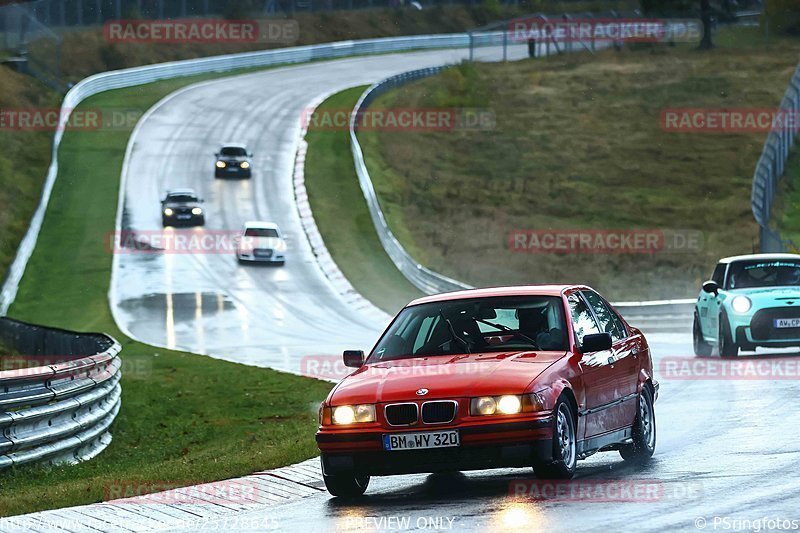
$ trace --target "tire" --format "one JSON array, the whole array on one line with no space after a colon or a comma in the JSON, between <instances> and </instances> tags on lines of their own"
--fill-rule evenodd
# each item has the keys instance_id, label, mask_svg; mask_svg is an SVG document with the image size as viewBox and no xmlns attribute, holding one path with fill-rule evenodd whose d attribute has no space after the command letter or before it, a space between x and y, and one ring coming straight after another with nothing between
<instances>
[{"instance_id":1,"label":"tire","mask_svg":"<svg viewBox=\"0 0 800 533\"><path fill-rule=\"evenodd\" d=\"M739 346L734 343L730 330L730 327L726 315L722 314L719 318L719 327L718 348L720 357L727 358L736 357L738 354Z\"/></svg>"},{"instance_id":2,"label":"tire","mask_svg":"<svg viewBox=\"0 0 800 533\"><path fill-rule=\"evenodd\" d=\"M700 356L707 356L711 355L712 347L709 343L704 340L702 333L698 315L695 312L693 323L693 346L695 355Z\"/></svg>"},{"instance_id":3,"label":"tire","mask_svg":"<svg viewBox=\"0 0 800 533\"><path fill-rule=\"evenodd\" d=\"M533 468L537 477L541 479L569 479L574 476L577 462L577 437L575 411L571 403L562 395L558 401L553 411L553 428L552 459L544 460L534 458Z\"/></svg>"},{"instance_id":4,"label":"tire","mask_svg":"<svg viewBox=\"0 0 800 533\"><path fill-rule=\"evenodd\" d=\"M343 474L329 475L323 474L323 478L326 488L330 494L336 497L349 498L354 498L362 496L365 492L369 484L370 476L366 475L358 475L354 473L350 474Z\"/></svg>"},{"instance_id":5,"label":"tire","mask_svg":"<svg viewBox=\"0 0 800 533\"><path fill-rule=\"evenodd\" d=\"M636 463L643 463L649 460L652 456L655 450L656 442L656 420L654 408L653 393L649 385L645 385L643 388L638 400L637 413L633 428L632 444L623 445L619 450L620 454L625 461Z\"/></svg>"}]
</instances>

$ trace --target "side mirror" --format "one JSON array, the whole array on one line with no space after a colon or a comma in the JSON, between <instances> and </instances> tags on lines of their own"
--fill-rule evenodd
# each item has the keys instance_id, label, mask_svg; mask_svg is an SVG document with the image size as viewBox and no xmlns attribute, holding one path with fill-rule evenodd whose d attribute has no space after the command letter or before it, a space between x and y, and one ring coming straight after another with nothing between
<instances>
[{"instance_id":1,"label":"side mirror","mask_svg":"<svg viewBox=\"0 0 800 533\"><path fill-rule=\"evenodd\" d=\"M216 153L213 155L217 158L219 158L220 157L220 153Z\"/></svg>"},{"instance_id":2,"label":"side mirror","mask_svg":"<svg viewBox=\"0 0 800 533\"><path fill-rule=\"evenodd\" d=\"M253 153L251 152L250 152L246 155L250 158L254 157L253 156Z\"/></svg>"},{"instance_id":3,"label":"side mirror","mask_svg":"<svg viewBox=\"0 0 800 533\"><path fill-rule=\"evenodd\" d=\"M584 336L581 346L581 351L584 353L588 353L602 351L611 349L613 343L611 335L608 333L602 333L598 334L592 334Z\"/></svg>"},{"instance_id":4,"label":"side mirror","mask_svg":"<svg viewBox=\"0 0 800 533\"><path fill-rule=\"evenodd\" d=\"M345 367L355 368L359 368L364 365L365 356L364 352L360 350L348 350L343 352L343 361Z\"/></svg>"},{"instance_id":5,"label":"side mirror","mask_svg":"<svg viewBox=\"0 0 800 533\"><path fill-rule=\"evenodd\" d=\"M719 286L714 280L710 280L702 283L702 290L707 293L713 293L715 296L718 295L719 290Z\"/></svg>"}]
</instances>

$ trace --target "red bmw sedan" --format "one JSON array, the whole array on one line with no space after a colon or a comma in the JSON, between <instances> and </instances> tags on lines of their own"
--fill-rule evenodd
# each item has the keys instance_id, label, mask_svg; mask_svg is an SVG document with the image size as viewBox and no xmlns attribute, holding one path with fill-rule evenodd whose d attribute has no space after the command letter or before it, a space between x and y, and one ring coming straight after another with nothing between
<instances>
[{"instance_id":1,"label":"red bmw sedan","mask_svg":"<svg viewBox=\"0 0 800 533\"><path fill-rule=\"evenodd\" d=\"M600 451L616 450L628 461L647 461L655 451L656 435L654 404L658 391L648 344L641 331L630 326L608 302L590 287L547 285L469 290L426 297L413 301L396 316L367 358L361 350L344 352L344 365L358 369L339 383L320 407L320 427L316 436L327 490L334 496L352 497L364 494L371 476L531 466L539 478L571 478L578 460Z\"/></svg>"}]
</instances>

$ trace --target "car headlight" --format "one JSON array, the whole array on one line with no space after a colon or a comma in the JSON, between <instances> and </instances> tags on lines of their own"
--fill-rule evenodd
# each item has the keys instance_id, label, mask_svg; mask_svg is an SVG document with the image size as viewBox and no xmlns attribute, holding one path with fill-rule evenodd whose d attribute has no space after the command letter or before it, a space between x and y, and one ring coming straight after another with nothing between
<instances>
[{"instance_id":1,"label":"car headlight","mask_svg":"<svg viewBox=\"0 0 800 533\"><path fill-rule=\"evenodd\" d=\"M248 169L250 166L250 164L246 161L242 162L241 161L240 168L244 169Z\"/></svg>"},{"instance_id":2,"label":"car headlight","mask_svg":"<svg viewBox=\"0 0 800 533\"><path fill-rule=\"evenodd\" d=\"M732 299L731 305L734 311L738 313L745 313L749 311L752 306L752 302L748 297L739 295Z\"/></svg>"},{"instance_id":3,"label":"car headlight","mask_svg":"<svg viewBox=\"0 0 800 533\"><path fill-rule=\"evenodd\" d=\"M522 396L516 395L504 395L496 397L481 397L472 399L470 411L473 416L482 416L500 414L516 414L522 411Z\"/></svg>"},{"instance_id":4,"label":"car headlight","mask_svg":"<svg viewBox=\"0 0 800 533\"><path fill-rule=\"evenodd\" d=\"M501 397L497 403L497 411L502 414L515 414L521 411L522 404L521 397L513 395L506 395Z\"/></svg>"},{"instance_id":5,"label":"car headlight","mask_svg":"<svg viewBox=\"0 0 800 533\"><path fill-rule=\"evenodd\" d=\"M338 425L347 425L357 423L375 422L376 418L375 406L370 404L356 405L352 406L348 405L338 406L333 408L332 417L333 424Z\"/></svg>"},{"instance_id":6,"label":"car headlight","mask_svg":"<svg viewBox=\"0 0 800 533\"><path fill-rule=\"evenodd\" d=\"M472 398L470 404L470 414L473 416L506 415L517 414L523 412L532 412L544 410L545 401L542 395L535 393L520 395L484 396L484 397Z\"/></svg>"},{"instance_id":7,"label":"car headlight","mask_svg":"<svg viewBox=\"0 0 800 533\"><path fill-rule=\"evenodd\" d=\"M168 216L172 216L173 215L173 211L171 208L168 208L164 209L164 215Z\"/></svg>"},{"instance_id":8,"label":"car headlight","mask_svg":"<svg viewBox=\"0 0 800 533\"><path fill-rule=\"evenodd\" d=\"M287 246L285 242L283 241L281 241L276 245L275 250L281 252L285 252L287 248Z\"/></svg>"},{"instance_id":9,"label":"car headlight","mask_svg":"<svg viewBox=\"0 0 800 533\"><path fill-rule=\"evenodd\" d=\"M497 409L497 401L492 397L481 397L472 399L470 411L472 415L494 415Z\"/></svg>"},{"instance_id":10,"label":"car headlight","mask_svg":"<svg viewBox=\"0 0 800 533\"><path fill-rule=\"evenodd\" d=\"M223 161L217 161L216 163L216 167L219 168L224 168L226 167L226 163Z\"/></svg>"},{"instance_id":11,"label":"car headlight","mask_svg":"<svg viewBox=\"0 0 800 533\"><path fill-rule=\"evenodd\" d=\"M203 212L201 208L197 207L196 207L191 210L193 215L201 215Z\"/></svg>"}]
</instances>

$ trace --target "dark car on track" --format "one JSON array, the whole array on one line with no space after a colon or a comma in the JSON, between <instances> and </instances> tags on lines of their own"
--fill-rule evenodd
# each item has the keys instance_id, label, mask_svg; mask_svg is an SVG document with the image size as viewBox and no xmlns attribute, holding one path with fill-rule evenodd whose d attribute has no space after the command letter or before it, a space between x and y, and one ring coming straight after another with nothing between
<instances>
[{"instance_id":1,"label":"dark car on track","mask_svg":"<svg viewBox=\"0 0 800 533\"><path fill-rule=\"evenodd\" d=\"M658 392L649 345L641 331L629 325L610 304L589 286L530 286L460 291L417 299L400 311L366 359L361 351L344 352L344 365L357 369L337 385L320 407L320 425L316 437L321 456L324 482L334 496L358 496L364 493L371 476L528 466L543 479L570 478L575 472L577 460L601 451L617 450L626 461L644 461L652 457L656 442L654 405Z\"/></svg>"},{"instance_id":2,"label":"dark car on track","mask_svg":"<svg viewBox=\"0 0 800 533\"><path fill-rule=\"evenodd\" d=\"M161 203L162 223L163 227L188 226L203 226L205 223L205 215L202 206L203 200L198 197L194 190L190 189L177 189L168 191Z\"/></svg>"},{"instance_id":3,"label":"dark car on track","mask_svg":"<svg viewBox=\"0 0 800 533\"><path fill-rule=\"evenodd\" d=\"M220 178L233 177L250 178L252 175L252 155L244 144L234 143L225 143L215 155L215 177Z\"/></svg>"}]
</instances>

